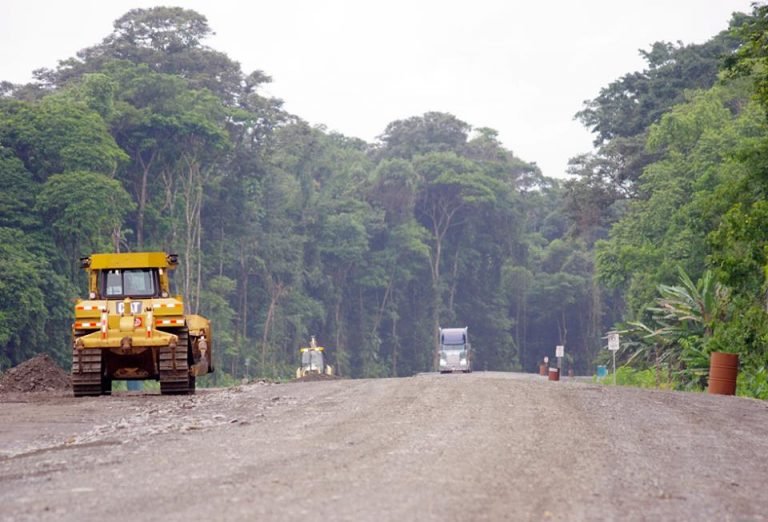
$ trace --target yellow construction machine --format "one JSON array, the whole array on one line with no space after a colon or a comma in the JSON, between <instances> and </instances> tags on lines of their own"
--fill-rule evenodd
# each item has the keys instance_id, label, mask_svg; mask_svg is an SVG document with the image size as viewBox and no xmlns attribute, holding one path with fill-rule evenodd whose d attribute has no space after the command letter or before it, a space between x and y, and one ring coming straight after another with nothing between
<instances>
[{"instance_id":1,"label":"yellow construction machine","mask_svg":"<svg viewBox=\"0 0 768 522\"><path fill-rule=\"evenodd\" d=\"M333 369L331 365L325 364L324 355L324 347L318 347L314 336L311 336L310 347L300 347L301 361L301 366L296 371L296 379L313 375L333 375Z\"/></svg>"},{"instance_id":2,"label":"yellow construction machine","mask_svg":"<svg viewBox=\"0 0 768 522\"><path fill-rule=\"evenodd\" d=\"M81 259L81 267L87 271L89 294L87 300L78 300L75 306L75 320L72 326L72 380L75 396L110 395L113 380L159 380L162 394L194 394L196 377L213 372L211 321L201 316L187 314L181 296L170 296L170 272L178 266L178 256L161 252L139 253L99 253Z\"/></svg>"}]
</instances>

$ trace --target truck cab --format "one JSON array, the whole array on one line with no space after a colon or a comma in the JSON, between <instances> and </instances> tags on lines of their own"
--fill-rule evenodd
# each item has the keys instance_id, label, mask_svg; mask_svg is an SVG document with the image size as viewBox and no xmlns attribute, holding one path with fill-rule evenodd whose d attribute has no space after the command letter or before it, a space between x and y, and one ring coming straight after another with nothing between
<instances>
[{"instance_id":1,"label":"truck cab","mask_svg":"<svg viewBox=\"0 0 768 522\"><path fill-rule=\"evenodd\" d=\"M461 328L440 328L439 333L439 368L440 373L450 373L458 371L466 373L471 372L471 347L468 336L468 327Z\"/></svg>"}]
</instances>

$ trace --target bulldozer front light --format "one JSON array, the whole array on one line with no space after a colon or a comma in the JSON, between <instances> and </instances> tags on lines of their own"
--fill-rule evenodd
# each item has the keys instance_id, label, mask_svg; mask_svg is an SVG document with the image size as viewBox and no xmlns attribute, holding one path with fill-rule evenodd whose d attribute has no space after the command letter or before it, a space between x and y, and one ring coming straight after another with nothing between
<instances>
[{"instance_id":1,"label":"bulldozer front light","mask_svg":"<svg viewBox=\"0 0 768 522\"><path fill-rule=\"evenodd\" d=\"M96 328L99 326L99 322L75 322L75 329L83 329Z\"/></svg>"},{"instance_id":2,"label":"bulldozer front light","mask_svg":"<svg viewBox=\"0 0 768 522\"><path fill-rule=\"evenodd\" d=\"M159 319L155 321L155 325L158 326L164 326L175 325L180 326L185 324L185 320L183 319Z\"/></svg>"},{"instance_id":3,"label":"bulldozer front light","mask_svg":"<svg viewBox=\"0 0 768 522\"><path fill-rule=\"evenodd\" d=\"M94 292L89 292L89 299L93 300L96 299L96 293Z\"/></svg>"}]
</instances>

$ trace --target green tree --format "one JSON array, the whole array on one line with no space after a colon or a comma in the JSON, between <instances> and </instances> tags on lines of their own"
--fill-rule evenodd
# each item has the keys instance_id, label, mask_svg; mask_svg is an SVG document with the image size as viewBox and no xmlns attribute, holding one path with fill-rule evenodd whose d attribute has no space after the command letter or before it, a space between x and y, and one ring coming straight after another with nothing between
<instances>
[{"instance_id":1,"label":"green tree","mask_svg":"<svg viewBox=\"0 0 768 522\"><path fill-rule=\"evenodd\" d=\"M460 153L465 146L471 126L450 114L435 112L429 112L421 116L395 121L388 125L380 139L383 145L382 152L386 157L397 157L409 160L416 156L436 152L449 152Z\"/></svg>"},{"instance_id":2,"label":"green tree","mask_svg":"<svg viewBox=\"0 0 768 522\"><path fill-rule=\"evenodd\" d=\"M32 178L31 174L24 167L22 162L8 149L0 146L0 186L5 187L0 194L0 227L28 230L37 228L40 224L38 216L29 211L34 205L35 195L39 186Z\"/></svg>"},{"instance_id":3,"label":"green tree","mask_svg":"<svg viewBox=\"0 0 768 522\"><path fill-rule=\"evenodd\" d=\"M125 217L133 207L133 202L118 180L112 179L102 174L82 171L53 175L48 178L37 197L36 208L46 223L50 224L55 242L68 259L73 281L77 278L78 268L76 262L80 255L101 251L120 250L119 240Z\"/></svg>"},{"instance_id":4,"label":"green tree","mask_svg":"<svg viewBox=\"0 0 768 522\"><path fill-rule=\"evenodd\" d=\"M41 101L32 103L10 103L4 105L4 110L0 115L0 143L7 148L11 149L37 181L42 182L50 175L67 171L86 170L108 174L114 174L120 164L126 160L126 155L116 144L101 116L83 103L71 101L67 96L51 95Z\"/></svg>"}]
</instances>

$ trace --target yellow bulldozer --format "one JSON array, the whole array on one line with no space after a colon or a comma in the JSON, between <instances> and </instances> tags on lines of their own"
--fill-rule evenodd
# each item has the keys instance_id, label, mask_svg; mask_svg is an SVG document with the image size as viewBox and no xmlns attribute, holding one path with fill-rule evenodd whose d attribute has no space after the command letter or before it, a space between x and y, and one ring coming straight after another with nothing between
<instances>
[{"instance_id":1,"label":"yellow bulldozer","mask_svg":"<svg viewBox=\"0 0 768 522\"><path fill-rule=\"evenodd\" d=\"M213 371L211 321L199 315L187 314L181 296L170 296L170 272L178 266L178 255L161 252L138 253L99 253L80 259L81 267L87 271L89 294L87 300L78 300L75 306L75 320L72 326L72 382L75 396L111 395L112 380L159 380L161 394L194 394L196 378Z\"/></svg>"},{"instance_id":2,"label":"yellow bulldozer","mask_svg":"<svg viewBox=\"0 0 768 522\"><path fill-rule=\"evenodd\" d=\"M301 363L300 367L296 371L296 379L313 375L324 375L333 376L333 367L325 363L324 356L324 347L318 346L314 336L311 336L310 347L300 347Z\"/></svg>"}]
</instances>

